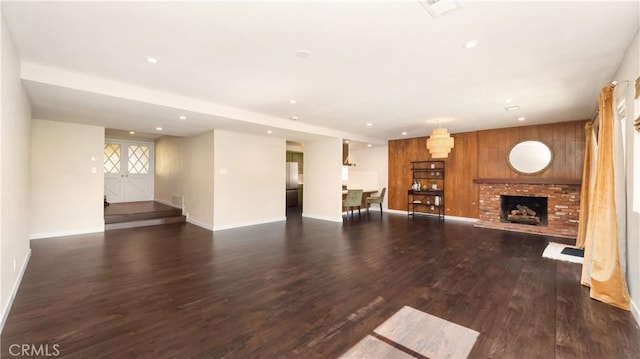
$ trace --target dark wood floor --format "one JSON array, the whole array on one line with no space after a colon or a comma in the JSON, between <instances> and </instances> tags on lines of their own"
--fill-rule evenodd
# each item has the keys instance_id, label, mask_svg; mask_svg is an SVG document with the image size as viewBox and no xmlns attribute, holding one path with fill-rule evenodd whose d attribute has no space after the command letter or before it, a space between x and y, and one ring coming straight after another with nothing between
<instances>
[{"instance_id":1,"label":"dark wood floor","mask_svg":"<svg viewBox=\"0 0 640 359\"><path fill-rule=\"evenodd\" d=\"M630 313L589 299L588 290L579 285L580 265L540 258L548 241L556 238L475 228L471 224L400 215L374 213L339 224L308 219L291 214L288 221L213 233L189 224L174 224L85 235L32 241L32 256L2 335L2 355L9 358L8 347L14 343L59 344L62 358L333 358L343 353L402 307L407 305L480 332L479 338L470 355L474 358L640 358L640 333Z\"/></svg>"}]
</instances>

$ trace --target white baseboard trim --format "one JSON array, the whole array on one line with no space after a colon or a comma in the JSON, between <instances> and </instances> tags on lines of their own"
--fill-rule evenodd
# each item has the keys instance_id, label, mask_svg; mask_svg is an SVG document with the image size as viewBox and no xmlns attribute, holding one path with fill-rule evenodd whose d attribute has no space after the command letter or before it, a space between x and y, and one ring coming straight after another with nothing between
<instances>
[{"instance_id":1,"label":"white baseboard trim","mask_svg":"<svg viewBox=\"0 0 640 359\"><path fill-rule=\"evenodd\" d=\"M189 218L188 215L186 221L197 226L208 230L213 231L213 225L208 224L191 218Z\"/></svg>"},{"instance_id":2,"label":"white baseboard trim","mask_svg":"<svg viewBox=\"0 0 640 359\"><path fill-rule=\"evenodd\" d=\"M342 223L344 221L343 220L342 216L338 217L321 216L317 215L302 213L302 217L314 219L322 220L326 221Z\"/></svg>"},{"instance_id":3,"label":"white baseboard trim","mask_svg":"<svg viewBox=\"0 0 640 359\"><path fill-rule=\"evenodd\" d=\"M474 223L478 221L480 219L474 218L473 218L454 216L447 215L446 214L445 219L450 220L463 222Z\"/></svg>"},{"instance_id":4,"label":"white baseboard trim","mask_svg":"<svg viewBox=\"0 0 640 359\"><path fill-rule=\"evenodd\" d=\"M264 219L256 221L241 222L228 225L214 225L213 227L213 231L217 231L236 228L249 226L270 223L282 221L286 221L286 217L277 217L275 218Z\"/></svg>"},{"instance_id":5,"label":"white baseboard trim","mask_svg":"<svg viewBox=\"0 0 640 359\"><path fill-rule=\"evenodd\" d=\"M635 319L638 326L640 326L640 311L638 307L632 299L631 302L631 310L632 314Z\"/></svg>"},{"instance_id":6,"label":"white baseboard trim","mask_svg":"<svg viewBox=\"0 0 640 359\"><path fill-rule=\"evenodd\" d=\"M99 227L80 229L69 230L63 231L47 232L41 233L34 233L30 234L29 239L31 240L36 239L57 237L66 236L95 233L100 233L105 231L104 225Z\"/></svg>"},{"instance_id":7,"label":"white baseboard trim","mask_svg":"<svg viewBox=\"0 0 640 359\"><path fill-rule=\"evenodd\" d=\"M31 249L29 249L24 259L22 267L21 267L17 278L14 284L9 297L5 305L2 309L2 316L0 326L0 333L2 332L10 311L16 295L23 278L25 272L31 256Z\"/></svg>"},{"instance_id":8,"label":"white baseboard trim","mask_svg":"<svg viewBox=\"0 0 640 359\"><path fill-rule=\"evenodd\" d=\"M384 212L386 212L396 214L402 214L407 215L407 211L391 209L385 209Z\"/></svg>"},{"instance_id":9,"label":"white baseboard trim","mask_svg":"<svg viewBox=\"0 0 640 359\"><path fill-rule=\"evenodd\" d=\"M458 221L465 222L474 223L478 221L478 219L476 218L461 217L457 216L445 215L445 219L448 220ZM404 210L399 210L389 209L385 212L391 213L408 215L408 212ZM430 216L437 217L437 215L427 213L419 212L415 212L416 215L423 216Z\"/></svg>"}]
</instances>

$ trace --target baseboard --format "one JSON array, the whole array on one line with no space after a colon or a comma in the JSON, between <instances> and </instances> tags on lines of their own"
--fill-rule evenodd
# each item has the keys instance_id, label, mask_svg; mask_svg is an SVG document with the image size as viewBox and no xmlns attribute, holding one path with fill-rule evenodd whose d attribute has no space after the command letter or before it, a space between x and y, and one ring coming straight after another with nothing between
<instances>
[{"instance_id":1,"label":"baseboard","mask_svg":"<svg viewBox=\"0 0 640 359\"><path fill-rule=\"evenodd\" d=\"M262 219L264 220L255 221L241 222L228 225L214 225L213 227L213 231L217 231L236 228L249 226L270 223L282 221L286 221L286 217L275 217L277 218Z\"/></svg>"},{"instance_id":2,"label":"baseboard","mask_svg":"<svg viewBox=\"0 0 640 359\"><path fill-rule=\"evenodd\" d=\"M464 222L474 223L478 221L478 219L476 218L462 217L456 216L446 215L443 217L447 220L459 221ZM408 215L408 212L405 210L399 210L389 209L384 212L399 214ZM420 212L415 212L416 215L423 216L429 216L436 217L438 216L433 214Z\"/></svg>"},{"instance_id":3,"label":"baseboard","mask_svg":"<svg viewBox=\"0 0 640 359\"><path fill-rule=\"evenodd\" d=\"M7 302L2 310L2 316L0 326L0 333L2 332L12 306L14 300L22 280L31 256L31 249L29 249L24 260L16 281L14 284Z\"/></svg>"},{"instance_id":4,"label":"baseboard","mask_svg":"<svg viewBox=\"0 0 640 359\"><path fill-rule=\"evenodd\" d=\"M445 219L450 220L463 222L474 223L478 221L480 219L474 218L463 217L447 215L446 214Z\"/></svg>"},{"instance_id":5,"label":"baseboard","mask_svg":"<svg viewBox=\"0 0 640 359\"><path fill-rule=\"evenodd\" d=\"M193 219L188 216L187 217L186 221L197 226L208 230L213 231L213 226L209 224Z\"/></svg>"},{"instance_id":6,"label":"baseboard","mask_svg":"<svg viewBox=\"0 0 640 359\"><path fill-rule=\"evenodd\" d=\"M95 233L100 233L105 231L104 225L100 227L88 228L76 230L61 231L49 232L30 234L29 239L31 240L36 239L58 237L75 235Z\"/></svg>"},{"instance_id":7,"label":"baseboard","mask_svg":"<svg viewBox=\"0 0 640 359\"><path fill-rule=\"evenodd\" d=\"M385 209L384 212L396 214L402 214L407 215L407 211L398 210L392 209Z\"/></svg>"},{"instance_id":8,"label":"baseboard","mask_svg":"<svg viewBox=\"0 0 640 359\"><path fill-rule=\"evenodd\" d=\"M155 202L159 202L160 203L171 207L180 209L184 210L183 208L172 203L172 202L160 199L154 199Z\"/></svg>"},{"instance_id":9,"label":"baseboard","mask_svg":"<svg viewBox=\"0 0 640 359\"><path fill-rule=\"evenodd\" d=\"M326 221L342 223L344 221L343 220L342 216L338 217L332 217L324 216L312 215L304 213L302 213L302 217L314 219L322 220Z\"/></svg>"},{"instance_id":10,"label":"baseboard","mask_svg":"<svg viewBox=\"0 0 640 359\"><path fill-rule=\"evenodd\" d=\"M632 299L631 304L631 310L632 314L636 321L636 323L640 328L640 311L638 307Z\"/></svg>"}]
</instances>

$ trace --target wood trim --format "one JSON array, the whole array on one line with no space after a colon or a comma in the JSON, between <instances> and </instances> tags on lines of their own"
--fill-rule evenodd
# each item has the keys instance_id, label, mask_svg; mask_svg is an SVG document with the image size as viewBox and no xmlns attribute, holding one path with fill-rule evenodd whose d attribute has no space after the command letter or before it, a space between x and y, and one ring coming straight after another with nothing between
<instances>
[{"instance_id":1,"label":"wood trim","mask_svg":"<svg viewBox=\"0 0 640 359\"><path fill-rule=\"evenodd\" d=\"M477 184L546 184L551 185L555 184L560 185L581 185L582 181L581 179L557 179L535 178L477 178L472 181Z\"/></svg>"}]
</instances>

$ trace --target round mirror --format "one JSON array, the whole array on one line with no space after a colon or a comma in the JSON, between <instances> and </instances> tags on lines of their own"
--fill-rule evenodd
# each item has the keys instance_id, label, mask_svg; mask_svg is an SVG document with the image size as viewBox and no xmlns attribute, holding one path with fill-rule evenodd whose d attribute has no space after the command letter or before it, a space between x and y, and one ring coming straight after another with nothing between
<instances>
[{"instance_id":1,"label":"round mirror","mask_svg":"<svg viewBox=\"0 0 640 359\"><path fill-rule=\"evenodd\" d=\"M540 141L526 140L515 144L510 150L507 157L507 163L513 170L521 174L530 175L538 174L548 169L552 162L553 158L552 152L549 146Z\"/></svg>"}]
</instances>

